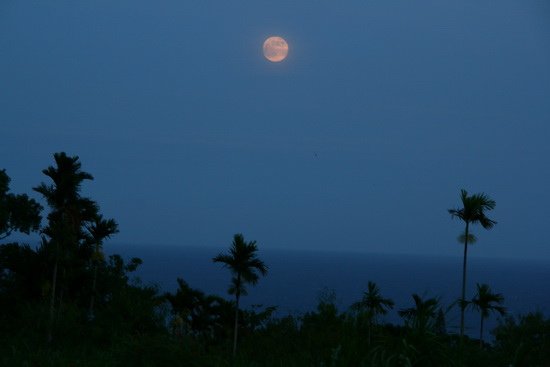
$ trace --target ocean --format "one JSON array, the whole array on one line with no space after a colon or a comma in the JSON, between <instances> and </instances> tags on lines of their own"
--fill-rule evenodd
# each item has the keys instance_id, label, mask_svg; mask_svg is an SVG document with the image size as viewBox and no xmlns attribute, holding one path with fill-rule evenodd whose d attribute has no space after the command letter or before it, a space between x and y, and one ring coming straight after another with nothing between
<instances>
[{"instance_id":1,"label":"ocean","mask_svg":"<svg viewBox=\"0 0 550 367\"><path fill-rule=\"evenodd\" d=\"M249 294L241 299L244 308L254 305L277 306L277 316L283 316L288 314L299 315L315 309L321 293L334 292L339 310L344 312L352 303L361 299L369 281L374 281L380 288L383 295L394 300L396 306L382 321L403 324L396 311L413 306L412 293L427 297L439 297L443 305L447 306L459 298L461 287L462 256L446 257L429 256L283 250L260 250L258 255L269 267L268 275L260 280L255 287L248 286ZM113 245L106 251L121 254L124 258L139 257L145 262L135 274L143 283L156 285L163 291L175 291L178 277L182 278L194 288L198 288L208 294L215 294L231 298L227 293L230 277L229 271L218 264L212 262L213 257L228 249L158 246L129 246ZM469 257L468 262L467 298L474 297L476 283L486 283L496 292L504 294L504 305L512 316L538 310L548 316L550 312L550 261L496 259ZM457 333L460 316L458 308L454 308L446 314L447 331ZM466 317L466 328L469 335L476 336L479 325L479 315L471 310ZM486 324L490 330L498 324L498 315L492 315Z\"/></svg>"}]
</instances>

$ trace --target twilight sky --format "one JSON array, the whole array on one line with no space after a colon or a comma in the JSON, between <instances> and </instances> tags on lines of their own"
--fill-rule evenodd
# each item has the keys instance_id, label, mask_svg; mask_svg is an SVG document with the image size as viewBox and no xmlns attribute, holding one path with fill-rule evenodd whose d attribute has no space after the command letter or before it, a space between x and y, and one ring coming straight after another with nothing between
<instances>
[{"instance_id":1,"label":"twilight sky","mask_svg":"<svg viewBox=\"0 0 550 367\"><path fill-rule=\"evenodd\" d=\"M451 219L446 209L459 206L459 189L488 193L498 204L490 216L499 223L492 231L473 229L479 240L470 255L550 259L550 143L550 3L543 0L381 1L253 1L165 0L27 1L3 0L0 4L0 168L5 168L12 179L12 191L40 198L30 189L46 179L40 171L53 163L52 153L61 151L80 156L84 169L96 178L83 187L83 194L98 201L105 216L117 219L121 230L112 243L228 247L233 234L241 231L247 239L256 239L260 247L454 255L463 254L455 239L463 229L462 223ZM282 35L290 45L289 58L276 65L262 57L262 42L270 35Z\"/></svg>"}]
</instances>

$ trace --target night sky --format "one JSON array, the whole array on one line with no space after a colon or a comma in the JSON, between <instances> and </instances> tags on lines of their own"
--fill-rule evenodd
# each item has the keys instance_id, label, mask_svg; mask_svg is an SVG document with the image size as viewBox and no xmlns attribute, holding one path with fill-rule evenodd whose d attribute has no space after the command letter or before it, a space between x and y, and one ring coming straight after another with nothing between
<instances>
[{"instance_id":1,"label":"night sky","mask_svg":"<svg viewBox=\"0 0 550 367\"><path fill-rule=\"evenodd\" d=\"M235 232L258 241L260 248L310 249L462 256L462 247L456 242L464 224L451 218L446 209L460 206L459 189L489 194L498 204L488 215L499 223L490 232L474 227L478 240L470 252L472 256L550 259L550 2L519 0L484 1L384 1L210 1L206 0L166 1L29 1L1 0L0 5L0 163L12 179L12 191L40 198L31 188L48 179L40 171L53 163L53 153L61 151L80 156L84 170L95 175L95 181L85 184L82 194L98 201L103 215L117 219L121 231L110 243L228 247ZM262 42L272 34L284 37L291 48L287 59L280 63L271 63L262 56Z\"/></svg>"}]
</instances>

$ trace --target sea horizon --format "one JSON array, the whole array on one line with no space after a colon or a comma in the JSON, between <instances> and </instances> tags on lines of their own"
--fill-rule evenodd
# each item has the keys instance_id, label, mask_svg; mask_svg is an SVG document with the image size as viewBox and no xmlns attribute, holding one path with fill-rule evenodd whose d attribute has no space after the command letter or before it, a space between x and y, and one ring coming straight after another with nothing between
<instances>
[{"instance_id":1,"label":"sea horizon","mask_svg":"<svg viewBox=\"0 0 550 367\"><path fill-rule=\"evenodd\" d=\"M249 294L242 298L242 306L247 309L254 305L277 306L276 316L292 315L297 316L315 310L321 293L334 293L336 305L340 312L347 311L353 302L359 301L370 280L377 283L383 295L395 300L395 308L380 321L401 325L403 320L396 314L398 310L412 306L412 294L416 293L423 297L437 297L445 309L459 298L462 275L462 256L399 254L318 251L302 250L260 249L259 255L269 267L267 277L260 279L256 287L248 287ZM228 299L233 299L227 292L230 275L228 270L212 262L213 257L226 250L221 248L189 246L179 247L167 245L147 246L106 245L108 254L118 253L125 258L138 257L143 260L143 264L134 275L140 278L142 284L158 286L160 292L174 292L177 288L177 278L182 278L192 287L209 294L215 294ZM550 261L540 260L468 257L467 289L467 299L474 297L476 283L486 283L495 291L504 295L504 305L513 316L539 311L548 316L550 297L544 290L550 282ZM446 313L447 331L457 332L459 317L458 306ZM466 319L466 326L469 334L476 336L479 320L476 312L468 311ZM486 325L490 330L496 326L499 318L492 314Z\"/></svg>"}]
</instances>

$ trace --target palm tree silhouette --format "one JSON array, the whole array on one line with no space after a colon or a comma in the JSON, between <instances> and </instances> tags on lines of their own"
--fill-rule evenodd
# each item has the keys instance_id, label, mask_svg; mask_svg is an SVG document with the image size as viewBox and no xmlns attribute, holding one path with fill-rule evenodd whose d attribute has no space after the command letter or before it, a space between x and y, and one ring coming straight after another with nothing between
<instances>
[{"instance_id":1,"label":"palm tree silhouette","mask_svg":"<svg viewBox=\"0 0 550 367\"><path fill-rule=\"evenodd\" d=\"M228 254L220 254L212 259L215 262L222 262L224 266L230 270L232 274L231 285L228 292L235 295L235 318L233 348L233 356L237 355L236 354L238 331L239 301L241 295L246 295L247 293L245 286L248 283L255 286L259 279L258 271L264 277L267 273L267 266L256 255L258 249L255 241L246 242L242 234L235 234L233 241Z\"/></svg>"},{"instance_id":2,"label":"palm tree silhouette","mask_svg":"<svg viewBox=\"0 0 550 367\"><path fill-rule=\"evenodd\" d=\"M368 344L371 345L371 334L372 326L376 324L378 315L385 315L389 310L393 308L394 303L391 299L382 297L379 287L374 282L370 281L368 283L367 292L364 292L363 297L360 301L353 304L352 308L358 311L365 311L366 313L368 329Z\"/></svg>"},{"instance_id":3,"label":"palm tree silhouette","mask_svg":"<svg viewBox=\"0 0 550 367\"><path fill-rule=\"evenodd\" d=\"M54 249L54 264L52 274L52 285L50 299L50 324L48 330L48 341L52 341L52 332L54 316L58 269L63 260L67 263L66 257L78 248L79 242L84 236L82 229L83 222L92 219L97 213L97 205L89 199L80 197L80 188L84 180L93 180L93 176L87 172L81 171L81 164L78 156L70 157L64 152L54 154L55 165L41 171L52 180L53 184L49 185L42 183L33 189L44 197L52 210L48 216L48 226L41 232L50 238L48 242L43 236L42 244Z\"/></svg>"},{"instance_id":4,"label":"palm tree silhouette","mask_svg":"<svg viewBox=\"0 0 550 367\"><path fill-rule=\"evenodd\" d=\"M469 231L470 224L474 224L479 223L484 229L490 229L497 223L485 216L485 211L493 210L496 204L494 200L490 199L486 194L482 193L474 194L469 196L466 190L462 189L460 196L463 206L462 208L447 210L453 217L457 217L465 223L465 230L461 237L464 241L463 273L462 280L462 290L460 302L461 313L460 330L460 338L463 339L464 333L464 320L465 308L467 304L465 298L466 288L467 251L469 240L473 238L470 234Z\"/></svg>"},{"instance_id":5,"label":"palm tree silhouette","mask_svg":"<svg viewBox=\"0 0 550 367\"><path fill-rule=\"evenodd\" d=\"M503 316L506 312L506 308L500 305L505 301L503 295L499 293L493 293L489 286L486 284L481 284L477 283L477 292L473 299L469 303L470 307L474 308L480 312L480 347L484 346L483 345L483 333L484 319L488 317L491 312L496 312Z\"/></svg>"},{"instance_id":6,"label":"palm tree silhouette","mask_svg":"<svg viewBox=\"0 0 550 367\"><path fill-rule=\"evenodd\" d=\"M86 226L90 236L90 240L94 246L94 251L92 256L92 260L94 265L94 269L92 285L92 292L90 302L88 315L89 319L94 319L94 304L96 289L98 268L100 262L102 262L104 257L102 249L103 241L109 238L114 234L118 233L118 225L114 219L104 219L102 215L98 214L93 219L90 224Z\"/></svg>"},{"instance_id":7,"label":"palm tree silhouette","mask_svg":"<svg viewBox=\"0 0 550 367\"><path fill-rule=\"evenodd\" d=\"M439 300L436 298L429 298L425 300L417 294L412 295L415 305L412 307L398 311L398 314L405 319L406 324L415 331L423 332L434 328L439 306Z\"/></svg>"},{"instance_id":8,"label":"palm tree silhouette","mask_svg":"<svg viewBox=\"0 0 550 367\"><path fill-rule=\"evenodd\" d=\"M179 321L180 326L188 332L198 334L205 331L202 327L204 326L204 329L209 326L207 320L212 315L205 315L209 310L206 309L212 301L201 291L197 289L193 289L186 281L181 278L177 278L178 288L175 294L167 293L165 294L165 298L169 301L172 307L172 311L175 316L175 320ZM179 330L183 334L183 330Z\"/></svg>"}]
</instances>

